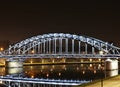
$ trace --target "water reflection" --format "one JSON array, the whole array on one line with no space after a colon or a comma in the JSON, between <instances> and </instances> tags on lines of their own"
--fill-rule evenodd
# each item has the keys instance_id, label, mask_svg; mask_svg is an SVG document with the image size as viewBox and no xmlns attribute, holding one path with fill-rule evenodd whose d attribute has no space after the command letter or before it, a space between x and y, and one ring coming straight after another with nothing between
<instances>
[{"instance_id":1,"label":"water reflection","mask_svg":"<svg viewBox=\"0 0 120 87\"><path fill-rule=\"evenodd\" d=\"M68 79L77 80L94 80L98 78L101 73L105 74L104 73L104 69L102 73L101 71L101 67L100 69L98 64L75 64L73 65L49 65L33 66L25 66L24 69L24 73L26 77L37 78L42 78L57 79L66 79L70 80ZM104 78L104 75L103 76Z\"/></svg>"},{"instance_id":2,"label":"water reflection","mask_svg":"<svg viewBox=\"0 0 120 87\"><path fill-rule=\"evenodd\" d=\"M10 68L0 67L0 76L12 75L15 76L13 75L19 76L25 78L42 78L46 79L67 80L76 80L80 81L84 83L84 81L92 81L94 80L103 78L116 75L118 74L118 70L109 71L105 71L104 64L100 65L102 64L69 64L67 65L47 65L31 66L25 66L22 68ZM17 83L13 82L9 83L10 82L3 82L5 83L1 82L4 84L8 84L12 85L9 87L71 87L73 86L68 86L62 85L64 86L59 85L45 84L39 84L35 83L37 84L29 83Z\"/></svg>"},{"instance_id":3,"label":"water reflection","mask_svg":"<svg viewBox=\"0 0 120 87\"><path fill-rule=\"evenodd\" d=\"M8 68L7 70L7 74L18 74L23 72L23 68Z\"/></svg>"},{"instance_id":4,"label":"water reflection","mask_svg":"<svg viewBox=\"0 0 120 87\"><path fill-rule=\"evenodd\" d=\"M109 77L118 75L118 70L113 70L109 71L106 71L106 77Z\"/></svg>"}]
</instances>

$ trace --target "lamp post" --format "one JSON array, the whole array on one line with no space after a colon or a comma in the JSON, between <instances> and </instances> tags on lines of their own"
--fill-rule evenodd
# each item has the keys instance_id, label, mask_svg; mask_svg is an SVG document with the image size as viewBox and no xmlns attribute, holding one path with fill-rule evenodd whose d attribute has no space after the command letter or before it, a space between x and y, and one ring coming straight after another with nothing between
<instances>
[{"instance_id":1,"label":"lamp post","mask_svg":"<svg viewBox=\"0 0 120 87\"><path fill-rule=\"evenodd\" d=\"M102 72L102 56L101 58L101 87L103 87L103 83ZM103 51L99 51L99 53L101 56L105 53Z\"/></svg>"}]
</instances>

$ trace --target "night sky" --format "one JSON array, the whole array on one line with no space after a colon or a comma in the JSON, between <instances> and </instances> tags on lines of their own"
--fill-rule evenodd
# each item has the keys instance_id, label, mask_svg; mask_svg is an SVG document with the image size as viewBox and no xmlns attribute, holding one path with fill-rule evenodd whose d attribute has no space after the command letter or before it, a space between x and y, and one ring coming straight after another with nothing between
<instances>
[{"instance_id":1,"label":"night sky","mask_svg":"<svg viewBox=\"0 0 120 87\"><path fill-rule=\"evenodd\" d=\"M28 2L24 0L23 3L21 0L11 1L13 0L9 0L5 2L0 2L0 40L8 40L12 43L15 43L27 38L38 35L50 33L55 33L53 32L60 33L58 32L76 34L81 35L85 35L89 36L106 41L111 43L112 42L116 45L120 47L120 14L119 3L111 1L107 2L100 2L93 0L83 0L85 1L79 0L79 2L68 1L59 2L56 0L57 2L52 2L51 0L43 2L36 2L33 0L33 2Z\"/></svg>"}]
</instances>

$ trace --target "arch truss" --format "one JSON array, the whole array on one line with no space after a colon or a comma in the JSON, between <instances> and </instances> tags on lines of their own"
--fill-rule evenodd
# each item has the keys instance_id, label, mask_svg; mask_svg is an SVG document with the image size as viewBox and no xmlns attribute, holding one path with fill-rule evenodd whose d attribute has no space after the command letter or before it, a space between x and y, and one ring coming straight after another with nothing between
<instances>
[{"instance_id":1,"label":"arch truss","mask_svg":"<svg viewBox=\"0 0 120 87\"><path fill-rule=\"evenodd\" d=\"M56 33L51 33L49 34L45 34L32 37L24 40L11 46L5 51L4 50L4 54L8 54L10 55L17 54L15 55L22 54L98 54L101 50L103 53L104 54L119 54L120 50L120 48L117 47L112 44L111 44L107 42L105 42L101 40L86 36L72 34Z\"/></svg>"}]
</instances>

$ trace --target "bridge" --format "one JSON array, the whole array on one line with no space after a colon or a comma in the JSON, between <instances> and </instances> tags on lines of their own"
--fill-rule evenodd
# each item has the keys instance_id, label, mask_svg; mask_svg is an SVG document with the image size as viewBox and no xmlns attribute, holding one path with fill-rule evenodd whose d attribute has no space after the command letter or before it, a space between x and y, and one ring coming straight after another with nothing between
<instances>
[{"instance_id":1,"label":"bridge","mask_svg":"<svg viewBox=\"0 0 120 87\"><path fill-rule=\"evenodd\" d=\"M69 59L74 58L103 58L116 59L120 58L120 48L113 45L113 44L91 37L80 35L71 34L57 33L49 33L51 34L46 34L35 36L32 37L19 42L13 45L10 45L8 49L0 53L0 58L6 58L7 65L5 66L10 67L23 67L23 61L29 58L39 58L43 59L44 58L51 59L58 58L56 59L65 58ZM35 79L29 78L25 78L19 77L21 78L11 77L13 78L9 77L3 76L5 77L0 77L0 81L1 80L5 82L9 85L13 83L15 87L15 84L19 85L19 87L22 85L24 87L22 83L19 82L28 83L38 83L42 84L47 83L45 84L63 85L78 85L82 83L81 81L60 80L48 79L43 79L33 78ZM111 65L108 64L110 63L106 63L106 66L115 66L113 67L106 67L106 69L111 70L118 69L118 61L112 61Z\"/></svg>"},{"instance_id":2,"label":"bridge","mask_svg":"<svg viewBox=\"0 0 120 87\"><path fill-rule=\"evenodd\" d=\"M51 34L46 34L35 36L32 37L19 42L13 45L10 45L8 49L0 53L0 58L6 58L8 62L8 63L14 61L16 66L20 67L21 64L21 66L23 65L23 61L27 59L28 58L50 58L48 59L55 58L116 58L120 58L120 48L113 45L113 44L106 42L103 41L98 39L86 36L80 35L71 34L57 33L49 33ZM12 65L14 64L8 64L8 66Z\"/></svg>"},{"instance_id":3,"label":"bridge","mask_svg":"<svg viewBox=\"0 0 120 87\"><path fill-rule=\"evenodd\" d=\"M72 34L56 33L52 33L48 34L45 34L32 37L19 42L11 46L6 50L2 52L1 53L0 57L9 58L42 58L42 57L47 58L62 58L60 57L70 58L72 57L79 58L94 57L92 58L105 57L115 58L118 57L119 59L120 55L120 48L113 45L113 44L106 42L103 41L98 39L86 36Z\"/></svg>"}]
</instances>

